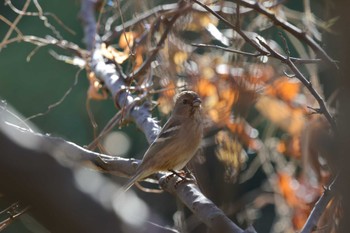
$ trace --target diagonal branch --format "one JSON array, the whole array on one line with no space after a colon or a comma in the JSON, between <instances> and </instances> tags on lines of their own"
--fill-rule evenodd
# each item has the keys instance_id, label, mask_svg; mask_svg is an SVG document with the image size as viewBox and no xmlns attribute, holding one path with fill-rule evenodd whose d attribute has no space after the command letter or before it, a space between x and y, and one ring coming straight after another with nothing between
<instances>
[{"instance_id":1,"label":"diagonal branch","mask_svg":"<svg viewBox=\"0 0 350 233\"><path fill-rule=\"evenodd\" d=\"M334 196L334 192L333 188L337 180L337 175L333 180L327 188L326 186L323 193L321 196L314 206L309 216L300 233L309 233L315 230L318 222L325 210L328 204L332 199Z\"/></svg>"},{"instance_id":2,"label":"diagonal branch","mask_svg":"<svg viewBox=\"0 0 350 233\"><path fill-rule=\"evenodd\" d=\"M181 177L176 176L172 176L169 180L169 178L163 176L160 180L160 184L162 188L166 191L176 195L205 225L214 232L227 233L257 233L253 227L249 227L245 230L243 230L239 227L226 216L224 212L220 209L210 200L203 195L199 189L197 185L191 182L184 182Z\"/></svg>"},{"instance_id":3,"label":"diagonal branch","mask_svg":"<svg viewBox=\"0 0 350 233\"><path fill-rule=\"evenodd\" d=\"M321 96L313 87L311 82L303 75L290 58L290 57L282 55L273 49L267 44L263 41L258 38L257 38L259 42L270 54L270 56L275 58L279 60L289 66L289 67L293 72L296 78L300 80L302 83L309 91L314 97L318 103L320 108L320 110L326 118L331 126L333 130L333 132L337 132L337 128L335 120L328 109L324 100Z\"/></svg>"}]
</instances>

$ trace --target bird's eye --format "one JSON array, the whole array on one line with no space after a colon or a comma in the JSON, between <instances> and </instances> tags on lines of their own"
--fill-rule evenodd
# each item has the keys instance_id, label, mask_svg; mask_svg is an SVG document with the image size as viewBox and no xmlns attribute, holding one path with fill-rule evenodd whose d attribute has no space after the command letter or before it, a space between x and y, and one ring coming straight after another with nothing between
<instances>
[{"instance_id":1,"label":"bird's eye","mask_svg":"<svg viewBox=\"0 0 350 233\"><path fill-rule=\"evenodd\" d=\"M185 99L181 102L184 104L188 104L188 100L186 99Z\"/></svg>"}]
</instances>

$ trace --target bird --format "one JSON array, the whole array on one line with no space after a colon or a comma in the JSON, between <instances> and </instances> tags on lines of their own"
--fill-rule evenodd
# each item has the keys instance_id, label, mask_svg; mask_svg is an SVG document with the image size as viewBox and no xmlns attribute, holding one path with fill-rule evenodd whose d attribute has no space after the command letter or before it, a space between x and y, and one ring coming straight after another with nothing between
<instances>
[{"instance_id":1,"label":"bird","mask_svg":"<svg viewBox=\"0 0 350 233\"><path fill-rule=\"evenodd\" d=\"M174 171L183 169L195 154L199 147L202 139L203 131L203 124L201 106L202 101L196 92L187 90L179 93L175 98L175 104L171 115L152 144L149 147L145 153L141 162L137 168L135 173L123 187L124 191L127 191L134 183L143 179L159 171Z\"/></svg>"}]
</instances>

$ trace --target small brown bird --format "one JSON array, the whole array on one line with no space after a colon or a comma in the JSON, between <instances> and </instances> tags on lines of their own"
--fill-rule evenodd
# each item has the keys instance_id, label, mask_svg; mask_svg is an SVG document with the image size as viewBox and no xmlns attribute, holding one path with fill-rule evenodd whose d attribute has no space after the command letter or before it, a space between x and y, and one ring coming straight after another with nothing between
<instances>
[{"instance_id":1,"label":"small brown bird","mask_svg":"<svg viewBox=\"0 0 350 233\"><path fill-rule=\"evenodd\" d=\"M174 109L170 117L153 143L149 147L136 171L135 175L124 185L124 191L128 190L135 182L143 179L158 171L181 170L191 160L198 148L201 142L203 131L203 124L201 112L201 100L198 95L198 94L192 91L183 91L176 96Z\"/></svg>"}]
</instances>

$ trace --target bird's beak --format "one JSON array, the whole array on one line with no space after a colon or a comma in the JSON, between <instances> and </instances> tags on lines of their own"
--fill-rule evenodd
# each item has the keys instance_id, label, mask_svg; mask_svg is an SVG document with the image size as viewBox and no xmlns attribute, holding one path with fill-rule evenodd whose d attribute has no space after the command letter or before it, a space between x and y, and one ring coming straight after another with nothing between
<instances>
[{"instance_id":1,"label":"bird's beak","mask_svg":"<svg viewBox=\"0 0 350 233\"><path fill-rule=\"evenodd\" d=\"M193 106L195 107L199 107L200 106L202 102L200 98L198 97L194 99L192 103Z\"/></svg>"}]
</instances>

